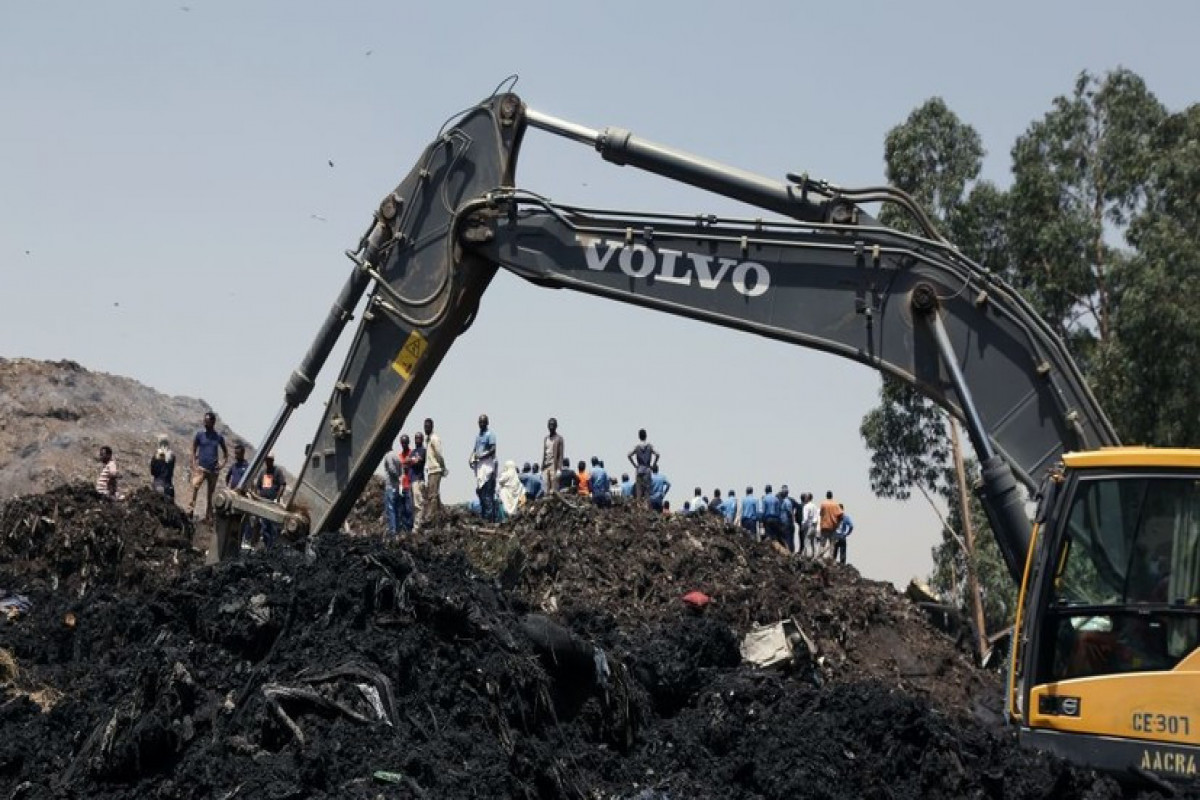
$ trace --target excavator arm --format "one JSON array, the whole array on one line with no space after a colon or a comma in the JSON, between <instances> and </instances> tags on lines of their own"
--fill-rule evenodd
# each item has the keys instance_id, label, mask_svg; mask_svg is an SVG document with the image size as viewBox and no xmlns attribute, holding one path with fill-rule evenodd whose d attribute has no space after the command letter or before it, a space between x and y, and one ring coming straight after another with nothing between
<instances>
[{"instance_id":1,"label":"excavator arm","mask_svg":"<svg viewBox=\"0 0 1200 800\"><path fill-rule=\"evenodd\" d=\"M858 361L911 385L964 422L983 470L981 495L1011 572L1019 581L1031 529L1018 483L1031 491L1064 451L1118 444L1115 433L1061 342L1016 292L940 238L916 205L902 193L886 187L849 191L794 175L778 182L639 139L623 129L594 130L528 109L515 95L502 93L467 112L427 148L417 166L382 203L352 259L356 265L308 354L289 382L283 408L258 453L268 452L291 411L308 396L313 379L362 296L370 290L358 328L286 512L271 512L294 528L338 529L389 447L417 398L456 337L468 328L484 290L500 266L543 287L571 289L759 334ZM580 208L558 204L515 187L515 165L522 138L530 125L590 145L609 161L642 169L771 211L782 220L734 219ZM872 202L896 202L911 212L923 235L910 235L882 226L861 207ZM231 491L220 499L232 510L255 513L255 501Z\"/></svg>"}]
</instances>

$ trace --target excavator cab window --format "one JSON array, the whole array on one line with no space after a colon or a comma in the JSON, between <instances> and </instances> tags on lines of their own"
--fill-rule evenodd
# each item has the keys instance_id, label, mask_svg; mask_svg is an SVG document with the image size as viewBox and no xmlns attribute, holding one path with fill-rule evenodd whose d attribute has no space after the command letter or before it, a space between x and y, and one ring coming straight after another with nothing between
<instances>
[{"instance_id":1,"label":"excavator cab window","mask_svg":"<svg viewBox=\"0 0 1200 800\"><path fill-rule=\"evenodd\" d=\"M1170 669L1200 643L1200 483L1192 478L1169 475L1109 476L1079 480L1069 503L1050 589L1051 602L1045 619L1048 647L1043 648L1038 682L1125 672Z\"/></svg>"}]
</instances>

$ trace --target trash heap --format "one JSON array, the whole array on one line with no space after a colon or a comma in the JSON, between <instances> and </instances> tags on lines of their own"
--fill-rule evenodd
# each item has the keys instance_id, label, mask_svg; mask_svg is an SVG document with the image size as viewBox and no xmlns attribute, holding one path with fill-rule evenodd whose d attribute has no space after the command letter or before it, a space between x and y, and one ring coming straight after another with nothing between
<instances>
[{"instance_id":1,"label":"trash heap","mask_svg":"<svg viewBox=\"0 0 1200 800\"><path fill-rule=\"evenodd\" d=\"M684 798L1121 797L1114 782L1020 748L994 718L999 688L889 587L862 580L854 570L788 560L714 520L665 519L631 507L599 511L569 498L544 500L502 527L481 526L457 514L417 542L383 543L377 535L324 535L301 547L247 555L238 562L207 568L190 544L191 524L158 498L139 494L117 505L75 488L0 505L0 587L28 598L28 608L0 625L0 796L118 798ZM744 662L740 647L754 625L793 618L809 641L791 658L765 669ZM693 590L711 599L705 606L681 601Z\"/></svg>"}]
</instances>

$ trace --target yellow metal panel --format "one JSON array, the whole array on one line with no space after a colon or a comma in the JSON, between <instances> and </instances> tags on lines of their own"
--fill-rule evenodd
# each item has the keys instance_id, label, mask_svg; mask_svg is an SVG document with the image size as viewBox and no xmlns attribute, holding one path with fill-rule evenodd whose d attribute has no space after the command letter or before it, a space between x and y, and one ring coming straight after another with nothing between
<instances>
[{"instance_id":1,"label":"yellow metal panel","mask_svg":"<svg viewBox=\"0 0 1200 800\"><path fill-rule=\"evenodd\" d=\"M1142 447L1115 447L1083 452L1063 453L1063 461L1069 469L1094 469L1132 467L1156 467L1200 469L1200 450L1190 449Z\"/></svg>"},{"instance_id":2,"label":"yellow metal panel","mask_svg":"<svg viewBox=\"0 0 1200 800\"><path fill-rule=\"evenodd\" d=\"M406 380L410 378L413 369L425 351L428 343L427 339L417 330L410 333L395 359L391 364L392 368Z\"/></svg>"},{"instance_id":3,"label":"yellow metal panel","mask_svg":"<svg viewBox=\"0 0 1200 800\"><path fill-rule=\"evenodd\" d=\"M1200 673L1195 670L1195 659L1189 659L1170 671L1132 673L1075 679L1034 687L1030 694L1028 717L1030 726L1068 732L1087 733L1177 744L1200 745ZM1039 711L1041 697L1078 698L1078 715L1044 714Z\"/></svg>"}]
</instances>

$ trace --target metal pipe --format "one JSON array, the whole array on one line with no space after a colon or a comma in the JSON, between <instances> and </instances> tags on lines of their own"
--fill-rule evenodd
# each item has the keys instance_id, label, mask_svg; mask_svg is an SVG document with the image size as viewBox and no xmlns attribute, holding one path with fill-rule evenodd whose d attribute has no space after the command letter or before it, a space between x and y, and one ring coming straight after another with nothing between
<instances>
[{"instance_id":1,"label":"metal pipe","mask_svg":"<svg viewBox=\"0 0 1200 800\"><path fill-rule=\"evenodd\" d=\"M679 150L638 138L627 130L607 127L601 132L527 108L526 119L530 125L585 144L592 144L604 159L619 165L628 165L709 191L807 222L826 222L829 216L830 197L812 188L782 183Z\"/></svg>"},{"instance_id":2,"label":"metal pipe","mask_svg":"<svg viewBox=\"0 0 1200 800\"><path fill-rule=\"evenodd\" d=\"M587 127L527 108L526 113L526 120L531 126L557 134L584 144L595 145L600 135L598 131Z\"/></svg>"},{"instance_id":3,"label":"metal pipe","mask_svg":"<svg viewBox=\"0 0 1200 800\"><path fill-rule=\"evenodd\" d=\"M957 394L964 415L968 435L981 462L993 457L995 453L974 403L973 399L957 361L957 357L937 309L925 315L930 323L941 358L950 374L950 378Z\"/></svg>"},{"instance_id":4,"label":"metal pipe","mask_svg":"<svg viewBox=\"0 0 1200 800\"><path fill-rule=\"evenodd\" d=\"M239 491L245 490L252 478L262 466L266 457L271 451L295 407L285 403L280 409L266 435L255 452L253 459L244 473L235 489Z\"/></svg>"}]
</instances>

